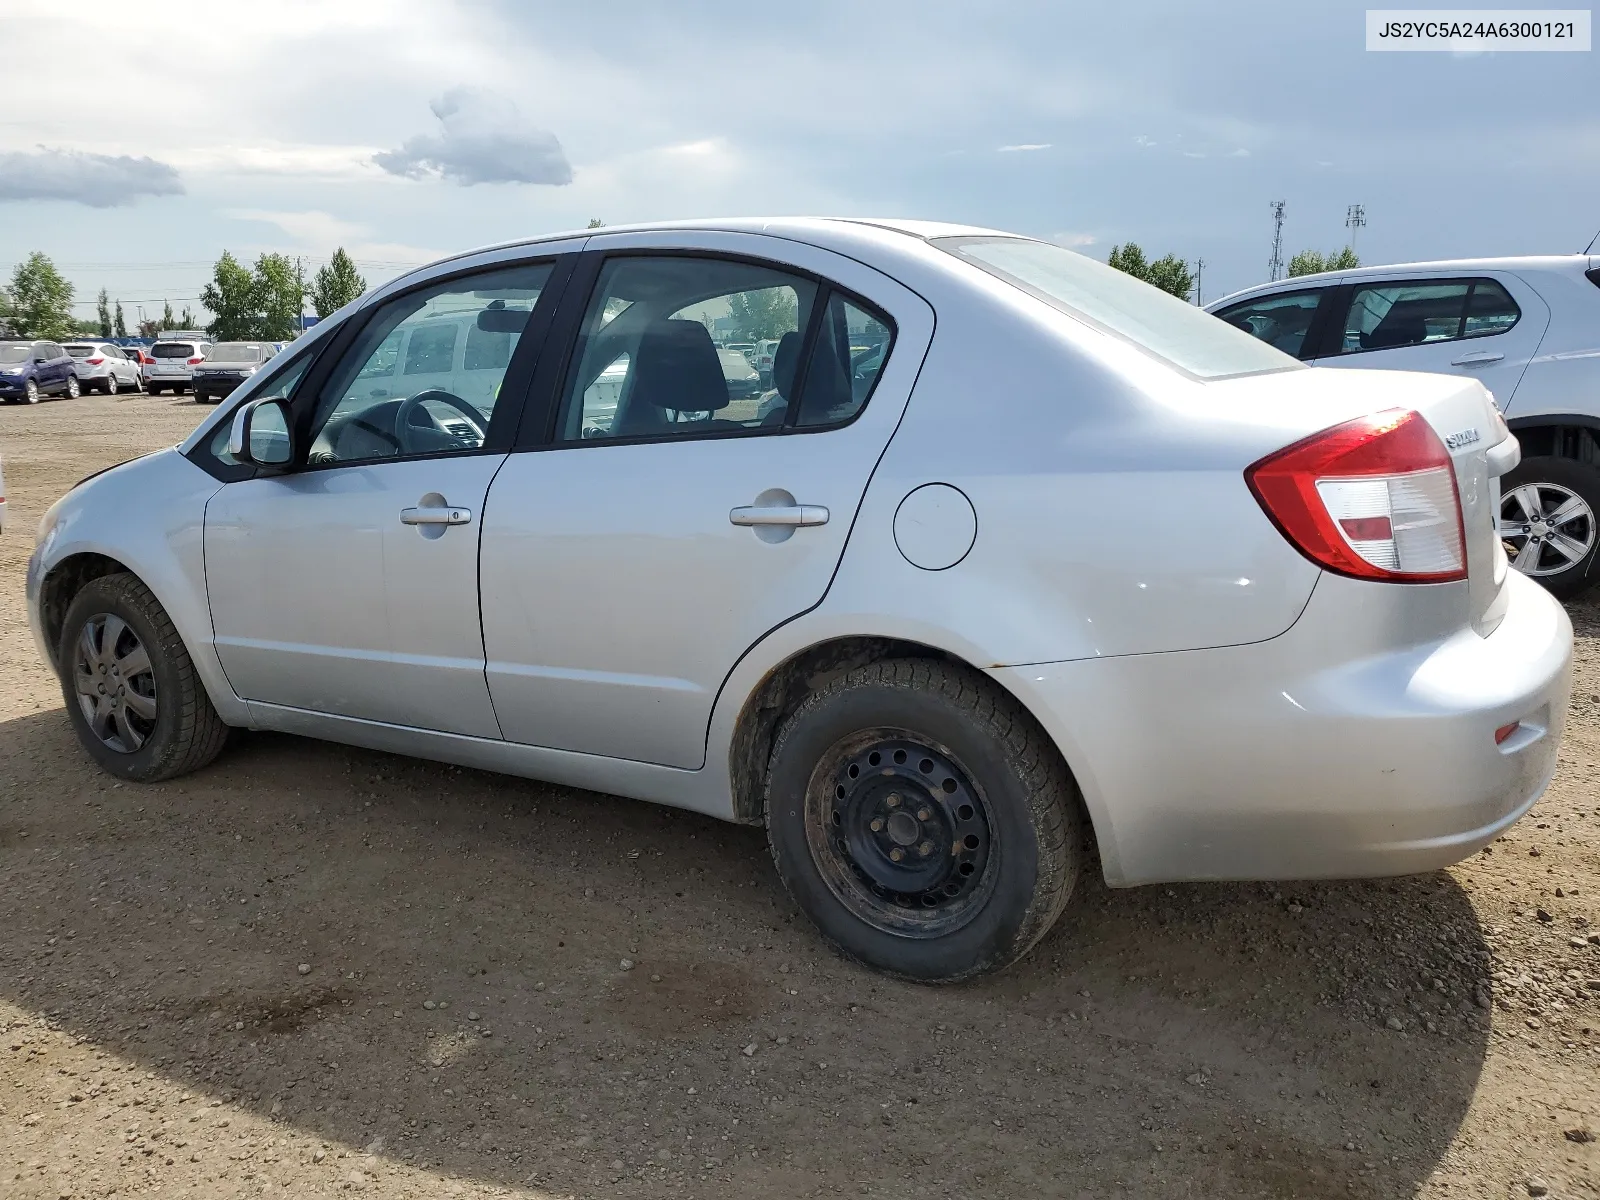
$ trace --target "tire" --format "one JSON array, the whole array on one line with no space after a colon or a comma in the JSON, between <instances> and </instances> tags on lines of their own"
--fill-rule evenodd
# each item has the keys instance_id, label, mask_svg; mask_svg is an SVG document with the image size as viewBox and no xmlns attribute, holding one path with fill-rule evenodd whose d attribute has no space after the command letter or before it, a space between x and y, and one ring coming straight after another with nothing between
<instances>
[{"instance_id":1,"label":"tire","mask_svg":"<svg viewBox=\"0 0 1600 1200\"><path fill-rule=\"evenodd\" d=\"M75 374L68 378L64 392L65 399L76 399L80 397L82 392L81 386Z\"/></svg>"},{"instance_id":2,"label":"tire","mask_svg":"<svg viewBox=\"0 0 1600 1200\"><path fill-rule=\"evenodd\" d=\"M1086 859L1081 797L1055 745L1013 698L976 672L935 660L892 658L838 676L810 695L782 722L769 763L765 816L774 863L792 897L843 955L901 978L924 982L955 982L1017 961L1047 932L1066 904Z\"/></svg>"},{"instance_id":3,"label":"tire","mask_svg":"<svg viewBox=\"0 0 1600 1200\"><path fill-rule=\"evenodd\" d=\"M101 390L108 396L117 396L119 389L119 381L113 371L108 376Z\"/></svg>"},{"instance_id":4,"label":"tire","mask_svg":"<svg viewBox=\"0 0 1600 1200\"><path fill-rule=\"evenodd\" d=\"M1600 546L1600 468L1569 459L1537 455L1524 460L1501 481L1501 536L1514 566L1562 600L1575 597L1600 580L1596 562Z\"/></svg>"},{"instance_id":5,"label":"tire","mask_svg":"<svg viewBox=\"0 0 1600 1200\"><path fill-rule=\"evenodd\" d=\"M92 579L75 597L67 611L57 655L67 713L83 747L105 772L133 782L156 782L197 770L212 761L225 745L230 731L215 711L183 643L166 612L141 580L132 574L120 573ZM141 646L149 668L118 675L109 668L139 664L134 648Z\"/></svg>"},{"instance_id":6,"label":"tire","mask_svg":"<svg viewBox=\"0 0 1600 1200\"><path fill-rule=\"evenodd\" d=\"M24 399L27 404L34 405L39 403L41 398L41 393L36 379L30 378L25 383L25 390Z\"/></svg>"},{"instance_id":7,"label":"tire","mask_svg":"<svg viewBox=\"0 0 1600 1200\"><path fill-rule=\"evenodd\" d=\"M182 384L174 385L173 391L178 395L183 395L188 393L189 389L188 385Z\"/></svg>"}]
</instances>

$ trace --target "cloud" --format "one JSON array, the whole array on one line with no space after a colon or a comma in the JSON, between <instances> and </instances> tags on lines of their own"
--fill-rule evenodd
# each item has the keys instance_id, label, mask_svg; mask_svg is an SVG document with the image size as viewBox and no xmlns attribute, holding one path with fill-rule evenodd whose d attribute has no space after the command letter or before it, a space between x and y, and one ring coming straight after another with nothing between
<instances>
[{"instance_id":1,"label":"cloud","mask_svg":"<svg viewBox=\"0 0 1600 1200\"><path fill-rule=\"evenodd\" d=\"M372 160L385 171L408 178L440 177L466 185L482 183L570 184L574 174L554 133L526 124L512 100L483 89L460 87L447 91L429 106L443 127L439 134L421 134L408 139L397 150L380 152Z\"/></svg>"},{"instance_id":2,"label":"cloud","mask_svg":"<svg viewBox=\"0 0 1600 1200\"><path fill-rule=\"evenodd\" d=\"M997 148L997 152L1005 153L1018 152L1027 152L1045 150L1052 148L1052 143L1029 143L1027 144L1017 144L1003 145Z\"/></svg>"},{"instance_id":3,"label":"cloud","mask_svg":"<svg viewBox=\"0 0 1600 1200\"><path fill-rule=\"evenodd\" d=\"M35 151L0 152L0 201L43 200L67 200L98 208L132 205L140 195L179 195L185 191L177 171L171 166L148 157L117 156L41 146Z\"/></svg>"}]
</instances>

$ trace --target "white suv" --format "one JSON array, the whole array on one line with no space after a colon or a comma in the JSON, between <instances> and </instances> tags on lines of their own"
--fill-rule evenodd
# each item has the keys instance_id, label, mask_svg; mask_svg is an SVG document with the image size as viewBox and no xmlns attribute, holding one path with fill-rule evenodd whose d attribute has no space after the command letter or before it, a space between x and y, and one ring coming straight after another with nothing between
<instances>
[{"instance_id":1,"label":"white suv","mask_svg":"<svg viewBox=\"0 0 1600 1200\"><path fill-rule=\"evenodd\" d=\"M1561 597L1574 595L1600 580L1596 516L1600 511L1600 257L1566 256L1443 261L1363 268L1288 279L1239 292L1207 305L1208 311L1307 362L1320 366L1409 370L1465 375L1478 379L1491 391L1522 447L1522 464L1503 479L1499 529L1513 564Z\"/></svg>"},{"instance_id":2,"label":"white suv","mask_svg":"<svg viewBox=\"0 0 1600 1200\"><path fill-rule=\"evenodd\" d=\"M210 349L209 339L203 334L162 334L148 352L142 370L143 381L148 392L156 394L168 389L180 394L187 393L194 382L194 368L204 360Z\"/></svg>"}]
</instances>

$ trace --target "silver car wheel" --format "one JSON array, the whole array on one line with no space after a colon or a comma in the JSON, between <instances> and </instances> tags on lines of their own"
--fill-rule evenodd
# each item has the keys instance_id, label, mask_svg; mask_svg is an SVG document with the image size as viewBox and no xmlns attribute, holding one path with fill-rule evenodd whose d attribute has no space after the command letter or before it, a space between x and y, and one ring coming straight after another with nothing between
<instances>
[{"instance_id":1,"label":"silver car wheel","mask_svg":"<svg viewBox=\"0 0 1600 1200\"><path fill-rule=\"evenodd\" d=\"M1513 488L1501 498L1500 534L1513 566L1525 575L1539 577L1560 573L1583 561L1594 548L1597 535L1594 511L1583 498L1567 487L1549 482L1529 482Z\"/></svg>"},{"instance_id":2,"label":"silver car wheel","mask_svg":"<svg viewBox=\"0 0 1600 1200\"><path fill-rule=\"evenodd\" d=\"M25 388L25 399L28 404L35 404L39 403L41 396L40 390L36 381L30 378L26 381Z\"/></svg>"},{"instance_id":3,"label":"silver car wheel","mask_svg":"<svg viewBox=\"0 0 1600 1200\"><path fill-rule=\"evenodd\" d=\"M76 375L69 377L65 393L66 397L70 399L77 399L81 394L81 387Z\"/></svg>"},{"instance_id":4,"label":"silver car wheel","mask_svg":"<svg viewBox=\"0 0 1600 1200\"><path fill-rule=\"evenodd\" d=\"M113 396L117 394L119 390L119 381L114 369L108 373L106 385L106 394Z\"/></svg>"},{"instance_id":5,"label":"silver car wheel","mask_svg":"<svg viewBox=\"0 0 1600 1200\"><path fill-rule=\"evenodd\" d=\"M76 642L73 668L76 697L87 726L108 749L125 754L136 753L154 731L158 711L154 671L149 654L130 624L114 614L97 614L85 623Z\"/></svg>"}]
</instances>

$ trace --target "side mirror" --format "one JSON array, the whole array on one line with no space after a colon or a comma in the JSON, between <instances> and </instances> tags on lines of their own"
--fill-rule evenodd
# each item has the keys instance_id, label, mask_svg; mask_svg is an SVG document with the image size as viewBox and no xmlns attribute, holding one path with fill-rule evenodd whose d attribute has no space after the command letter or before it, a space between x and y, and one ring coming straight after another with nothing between
<instances>
[{"instance_id":1,"label":"side mirror","mask_svg":"<svg viewBox=\"0 0 1600 1200\"><path fill-rule=\"evenodd\" d=\"M229 452L238 461L268 468L285 468L293 461L293 444L291 417L287 401L280 398L265 398L245 403L234 416L230 432Z\"/></svg>"}]
</instances>

